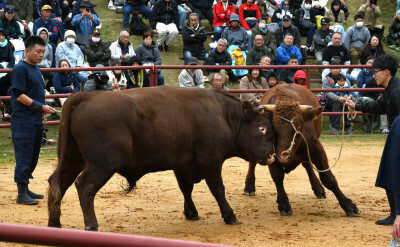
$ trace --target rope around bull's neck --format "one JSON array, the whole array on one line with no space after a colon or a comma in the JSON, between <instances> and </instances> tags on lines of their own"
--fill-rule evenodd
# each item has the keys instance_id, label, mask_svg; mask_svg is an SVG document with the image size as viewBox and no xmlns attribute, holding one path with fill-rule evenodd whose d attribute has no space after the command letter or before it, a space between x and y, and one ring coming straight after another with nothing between
<instances>
[{"instance_id":1,"label":"rope around bull's neck","mask_svg":"<svg viewBox=\"0 0 400 247\"><path fill-rule=\"evenodd\" d=\"M334 164L326 169L322 170L319 170L313 162L312 162L309 149L308 143L306 139L302 133L295 128L294 121L295 117L290 120L278 115L274 115L290 123L295 132L290 146L287 150L282 153L289 152L289 156L295 143L295 139L298 133L302 137L306 145L307 152L309 163L312 165L313 169L320 173L329 171L335 167L340 158L343 145L344 137L344 126L345 104L343 104L342 113L342 129L341 144L339 153L337 158ZM351 120L355 118L356 117L356 113L354 109L349 108L349 111L347 115L347 119ZM345 100L347 101L351 99L351 100L355 101L353 95L351 95Z\"/></svg>"}]
</instances>

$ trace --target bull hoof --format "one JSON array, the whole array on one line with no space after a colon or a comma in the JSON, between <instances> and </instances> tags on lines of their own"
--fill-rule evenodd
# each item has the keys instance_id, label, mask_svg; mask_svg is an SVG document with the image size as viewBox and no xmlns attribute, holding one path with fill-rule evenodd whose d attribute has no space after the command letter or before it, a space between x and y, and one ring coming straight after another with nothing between
<instances>
[{"instance_id":1,"label":"bull hoof","mask_svg":"<svg viewBox=\"0 0 400 247\"><path fill-rule=\"evenodd\" d=\"M197 212L190 211L186 212L185 210L184 214L186 219L189 220L199 220L199 217Z\"/></svg>"},{"instance_id":2,"label":"bull hoof","mask_svg":"<svg viewBox=\"0 0 400 247\"><path fill-rule=\"evenodd\" d=\"M90 231L98 231L98 227L96 226L87 226L86 225L85 230Z\"/></svg>"},{"instance_id":3,"label":"bull hoof","mask_svg":"<svg viewBox=\"0 0 400 247\"><path fill-rule=\"evenodd\" d=\"M325 191L321 192L318 192L314 191L315 196L319 199L326 199L327 197Z\"/></svg>"},{"instance_id":4,"label":"bull hoof","mask_svg":"<svg viewBox=\"0 0 400 247\"><path fill-rule=\"evenodd\" d=\"M60 220L51 220L49 219L48 223L48 227L62 228L61 227L61 225Z\"/></svg>"},{"instance_id":5,"label":"bull hoof","mask_svg":"<svg viewBox=\"0 0 400 247\"><path fill-rule=\"evenodd\" d=\"M230 225L241 224L241 222L237 220L236 216L233 214L232 216L226 219L224 219L224 221L225 223Z\"/></svg>"},{"instance_id":6,"label":"bull hoof","mask_svg":"<svg viewBox=\"0 0 400 247\"><path fill-rule=\"evenodd\" d=\"M355 204L352 204L352 208L351 206L350 210L346 211L346 215L351 217L355 217L356 215L360 214L360 211Z\"/></svg>"},{"instance_id":7,"label":"bull hoof","mask_svg":"<svg viewBox=\"0 0 400 247\"><path fill-rule=\"evenodd\" d=\"M246 191L245 189L244 194L244 195L251 196L255 196L255 192Z\"/></svg>"},{"instance_id":8,"label":"bull hoof","mask_svg":"<svg viewBox=\"0 0 400 247\"><path fill-rule=\"evenodd\" d=\"M345 211L347 216L349 216L353 217L361 213L360 212L360 211L354 203L350 199L346 198L345 200L340 202L340 206L341 205L343 210Z\"/></svg>"},{"instance_id":9,"label":"bull hoof","mask_svg":"<svg viewBox=\"0 0 400 247\"><path fill-rule=\"evenodd\" d=\"M244 190L244 194L248 196L254 196L255 194L255 186L247 185L247 183Z\"/></svg>"},{"instance_id":10,"label":"bull hoof","mask_svg":"<svg viewBox=\"0 0 400 247\"><path fill-rule=\"evenodd\" d=\"M280 210L281 217L282 216L292 216L293 211L292 210L291 208L287 210Z\"/></svg>"}]
</instances>

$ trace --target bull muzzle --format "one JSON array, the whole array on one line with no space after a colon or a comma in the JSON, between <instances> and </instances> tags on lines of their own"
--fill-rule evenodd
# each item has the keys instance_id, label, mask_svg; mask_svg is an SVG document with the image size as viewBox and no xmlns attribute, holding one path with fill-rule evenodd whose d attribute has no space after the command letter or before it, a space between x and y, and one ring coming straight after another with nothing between
<instances>
[{"instance_id":1,"label":"bull muzzle","mask_svg":"<svg viewBox=\"0 0 400 247\"><path fill-rule=\"evenodd\" d=\"M268 156L267 163L267 165L270 165L274 163L275 161L276 154L275 153L273 154Z\"/></svg>"}]
</instances>

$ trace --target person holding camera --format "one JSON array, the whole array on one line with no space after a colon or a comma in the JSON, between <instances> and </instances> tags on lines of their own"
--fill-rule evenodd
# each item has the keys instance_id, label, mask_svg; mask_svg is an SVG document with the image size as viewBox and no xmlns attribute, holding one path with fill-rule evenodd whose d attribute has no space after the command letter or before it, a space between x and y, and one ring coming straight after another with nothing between
<instances>
[{"instance_id":1,"label":"person holding camera","mask_svg":"<svg viewBox=\"0 0 400 247\"><path fill-rule=\"evenodd\" d=\"M95 71L88 77L90 78L85 84L83 88L84 93L85 92L90 92L98 90L103 91L113 91L113 89L112 85L109 81L109 76L108 76L106 71Z\"/></svg>"}]
</instances>

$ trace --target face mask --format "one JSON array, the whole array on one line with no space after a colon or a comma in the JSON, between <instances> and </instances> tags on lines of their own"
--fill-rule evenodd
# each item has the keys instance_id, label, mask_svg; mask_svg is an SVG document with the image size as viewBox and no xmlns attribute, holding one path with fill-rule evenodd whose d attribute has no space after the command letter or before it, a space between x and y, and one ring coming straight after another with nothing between
<instances>
[{"instance_id":1,"label":"face mask","mask_svg":"<svg viewBox=\"0 0 400 247\"><path fill-rule=\"evenodd\" d=\"M363 22L357 22L356 25L356 27L360 28L363 27Z\"/></svg>"},{"instance_id":2,"label":"face mask","mask_svg":"<svg viewBox=\"0 0 400 247\"><path fill-rule=\"evenodd\" d=\"M264 23L260 23L259 26L260 29L265 29L266 28L266 24Z\"/></svg>"},{"instance_id":3,"label":"face mask","mask_svg":"<svg viewBox=\"0 0 400 247\"><path fill-rule=\"evenodd\" d=\"M94 37L92 37L92 41L95 43L98 43L100 40L100 38Z\"/></svg>"},{"instance_id":4,"label":"face mask","mask_svg":"<svg viewBox=\"0 0 400 247\"><path fill-rule=\"evenodd\" d=\"M310 5L312 4L305 4L304 7L306 10L310 10L312 6Z\"/></svg>"},{"instance_id":5,"label":"face mask","mask_svg":"<svg viewBox=\"0 0 400 247\"><path fill-rule=\"evenodd\" d=\"M66 41L67 44L71 46L75 43L75 39L73 38L67 38Z\"/></svg>"},{"instance_id":6,"label":"face mask","mask_svg":"<svg viewBox=\"0 0 400 247\"><path fill-rule=\"evenodd\" d=\"M8 42L6 38L3 42L0 42L0 47L2 47L6 46Z\"/></svg>"}]
</instances>

